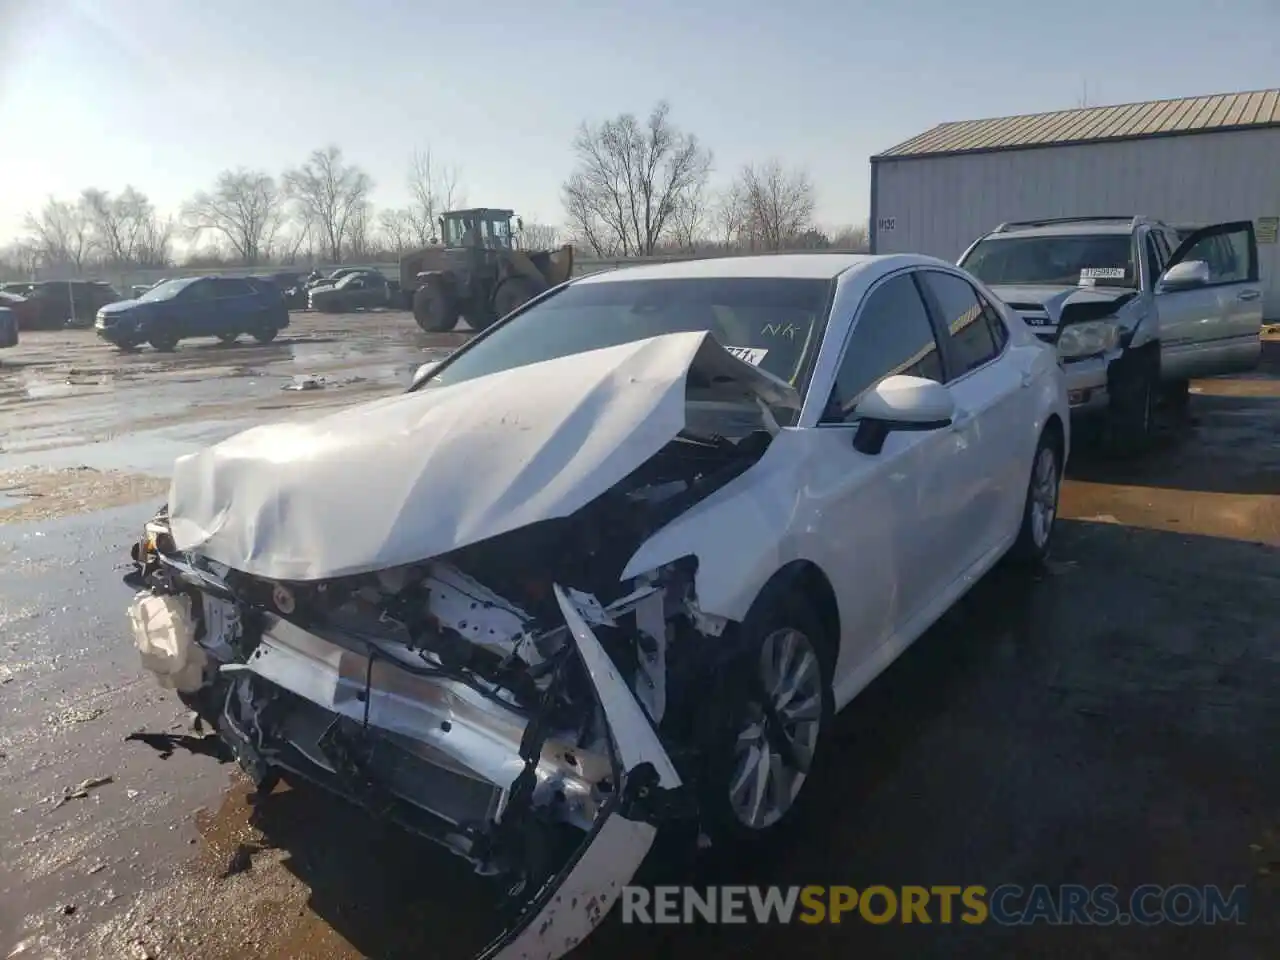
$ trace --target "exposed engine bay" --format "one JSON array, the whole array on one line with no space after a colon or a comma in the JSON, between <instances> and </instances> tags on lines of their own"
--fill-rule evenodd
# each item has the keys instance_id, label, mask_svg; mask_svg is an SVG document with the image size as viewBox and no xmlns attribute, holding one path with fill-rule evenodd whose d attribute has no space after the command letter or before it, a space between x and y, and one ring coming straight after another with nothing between
<instances>
[{"instance_id":1,"label":"exposed engine bay","mask_svg":"<svg viewBox=\"0 0 1280 960\"><path fill-rule=\"evenodd\" d=\"M281 777L309 780L443 845L501 883L519 907L520 920L487 955L558 957L590 932L612 903L592 869L620 877L610 895L615 898L649 849L659 824L677 817L696 824L702 692L724 654L724 644L706 642L726 625L700 612L694 587L698 560L693 554L625 583L620 576L639 546L661 527L743 474L767 449L777 425L748 405L755 426L733 438L683 431L631 473L571 515L536 522L419 562L338 578L301 581L272 580L176 547L166 507L148 523L127 582L140 589L128 610L143 663L215 727L259 790L268 793ZM593 898L597 916L567 916L549 898L578 888Z\"/></svg>"}]
</instances>

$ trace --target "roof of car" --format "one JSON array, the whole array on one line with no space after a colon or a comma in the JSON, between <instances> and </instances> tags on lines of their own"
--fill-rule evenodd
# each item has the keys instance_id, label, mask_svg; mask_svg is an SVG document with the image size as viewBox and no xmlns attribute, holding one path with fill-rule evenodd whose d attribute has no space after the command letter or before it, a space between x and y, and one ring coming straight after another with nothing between
<instances>
[{"instance_id":1,"label":"roof of car","mask_svg":"<svg viewBox=\"0 0 1280 960\"><path fill-rule=\"evenodd\" d=\"M816 253L733 256L645 264L590 274L574 281L578 283L594 283L639 280L705 278L790 278L831 280L844 273L891 260L900 261L901 265L942 263L931 258L915 255L880 255L820 252Z\"/></svg>"},{"instance_id":2,"label":"roof of car","mask_svg":"<svg viewBox=\"0 0 1280 960\"><path fill-rule=\"evenodd\" d=\"M1121 235L1126 237L1134 232L1131 223L1108 220L1097 220L1066 223L1053 223L1031 226L1018 226L1002 231L993 231L983 239L1007 239L1020 237Z\"/></svg>"}]
</instances>

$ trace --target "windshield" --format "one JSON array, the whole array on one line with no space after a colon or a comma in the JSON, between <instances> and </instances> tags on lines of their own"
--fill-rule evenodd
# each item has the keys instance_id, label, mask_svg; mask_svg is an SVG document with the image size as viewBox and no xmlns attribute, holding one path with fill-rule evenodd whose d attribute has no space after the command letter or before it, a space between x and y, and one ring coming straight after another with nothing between
<instances>
[{"instance_id":1,"label":"windshield","mask_svg":"<svg viewBox=\"0 0 1280 960\"><path fill-rule=\"evenodd\" d=\"M831 281L819 279L773 278L691 279L618 281L573 284L449 357L425 383L431 386L448 385L528 364L676 332L709 331L732 353L796 387L802 394L826 323Z\"/></svg>"},{"instance_id":2,"label":"windshield","mask_svg":"<svg viewBox=\"0 0 1280 960\"><path fill-rule=\"evenodd\" d=\"M154 301L171 299L199 278L182 278L162 282L137 298L141 301Z\"/></svg>"},{"instance_id":3,"label":"windshield","mask_svg":"<svg viewBox=\"0 0 1280 960\"><path fill-rule=\"evenodd\" d=\"M1069 235L1007 238L991 237L980 242L960 265L987 285L1068 285L1137 287L1131 238L1127 233L1106 235Z\"/></svg>"}]
</instances>

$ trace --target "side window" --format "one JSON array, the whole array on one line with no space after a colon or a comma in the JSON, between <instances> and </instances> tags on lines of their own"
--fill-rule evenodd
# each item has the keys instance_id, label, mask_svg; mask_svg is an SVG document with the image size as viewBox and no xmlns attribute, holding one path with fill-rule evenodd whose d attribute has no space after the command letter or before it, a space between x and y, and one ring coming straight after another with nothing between
<instances>
[{"instance_id":1,"label":"side window","mask_svg":"<svg viewBox=\"0 0 1280 960\"><path fill-rule=\"evenodd\" d=\"M1003 350L1008 341L1009 333L1004 321L998 310L979 293L978 298L984 316L992 335L997 354Z\"/></svg>"},{"instance_id":2,"label":"side window","mask_svg":"<svg viewBox=\"0 0 1280 960\"><path fill-rule=\"evenodd\" d=\"M194 301L203 301L210 300L217 296L213 280L200 280L186 287L179 295L182 299Z\"/></svg>"},{"instance_id":3,"label":"side window","mask_svg":"<svg viewBox=\"0 0 1280 960\"><path fill-rule=\"evenodd\" d=\"M920 276L941 310L941 319L949 331L950 346L957 366L952 376L960 376L983 365L996 357L999 351L993 332L987 321L975 290L967 281L956 275L930 270L921 272Z\"/></svg>"},{"instance_id":4,"label":"side window","mask_svg":"<svg viewBox=\"0 0 1280 960\"><path fill-rule=\"evenodd\" d=\"M1152 284L1160 276L1163 271L1165 259L1160 250L1156 241L1154 232L1149 232L1146 237L1145 245Z\"/></svg>"},{"instance_id":5,"label":"side window","mask_svg":"<svg viewBox=\"0 0 1280 960\"><path fill-rule=\"evenodd\" d=\"M835 387L823 417L824 422L844 422L867 390L888 376L905 374L943 382L943 365L926 309L911 274L899 274L878 286L863 303L837 372Z\"/></svg>"},{"instance_id":6,"label":"side window","mask_svg":"<svg viewBox=\"0 0 1280 960\"><path fill-rule=\"evenodd\" d=\"M249 283L245 280L237 278L218 279L216 295L224 298L246 296L253 292Z\"/></svg>"},{"instance_id":7,"label":"side window","mask_svg":"<svg viewBox=\"0 0 1280 960\"><path fill-rule=\"evenodd\" d=\"M1181 258L1183 262L1201 260L1208 264L1211 284L1257 282L1257 271L1250 247L1248 230L1243 229L1234 232L1213 234L1200 240Z\"/></svg>"}]
</instances>

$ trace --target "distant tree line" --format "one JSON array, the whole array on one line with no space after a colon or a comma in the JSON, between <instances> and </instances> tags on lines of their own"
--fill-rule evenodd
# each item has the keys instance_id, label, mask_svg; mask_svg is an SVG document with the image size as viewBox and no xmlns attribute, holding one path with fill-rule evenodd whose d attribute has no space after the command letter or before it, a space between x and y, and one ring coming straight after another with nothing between
<instances>
[{"instance_id":1,"label":"distant tree line","mask_svg":"<svg viewBox=\"0 0 1280 960\"><path fill-rule=\"evenodd\" d=\"M313 151L302 164L277 175L244 167L220 173L210 188L191 197L175 214L162 215L142 191L131 185L115 194L91 187L72 199L51 198L25 217L23 236L0 253L0 273L25 277L40 271L81 275L95 271L193 266L260 266L388 260L436 240L438 215L467 205L459 168L438 163L430 149L415 150L406 170L407 205L377 210L371 200L374 181L333 145ZM671 122L669 104L660 101L643 120L628 112L601 122L583 122L573 141L575 166L562 186L565 226L525 222L522 241L530 249L574 242L584 255L608 258L669 254L866 247L864 225L824 231L814 224L815 188L804 168L789 168L776 158L745 166L719 187L712 183L713 154L699 139ZM508 198L485 198L501 204Z\"/></svg>"}]
</instances>

